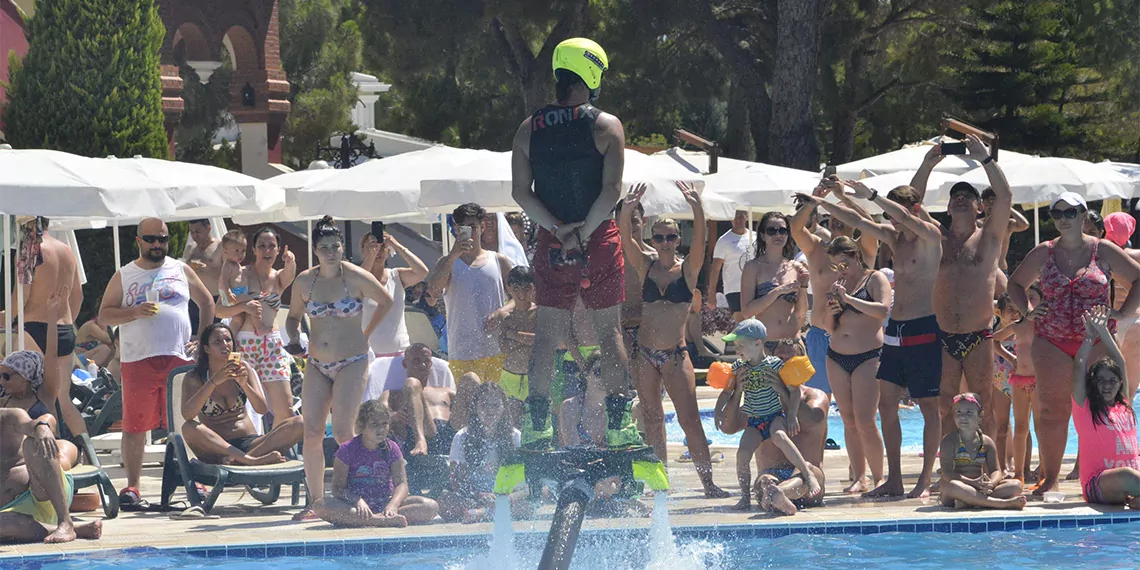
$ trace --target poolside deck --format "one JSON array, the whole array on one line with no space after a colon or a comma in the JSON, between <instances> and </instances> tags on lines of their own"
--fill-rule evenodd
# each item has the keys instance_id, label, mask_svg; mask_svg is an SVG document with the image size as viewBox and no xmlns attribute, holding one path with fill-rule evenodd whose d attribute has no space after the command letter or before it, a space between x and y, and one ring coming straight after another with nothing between
<instances>
[{"instance_id":1,"label":"poolside deck","mask_svg":"<svg viewBox=\"0 0 1140 570\"><path fill-rule=\"evenodd\" d=\"M212 512L222 518L214 520L176 521L158 513L123 513L116 519L105 522L101 541L78 541L63 545L37 545L0 546L0 558L74 553L137 547L173 547L304 542L364 538L490 534L490 525L435 524L403 529L340 529L323 522L296 523L289 519L298 509L289 506L286 491L278 505L265 507L240 490L225 492ZM670 515L673 526L752 525L785 525L789 523L814 523L821 526L843 522L880 520L893 522L943 519L1019 517L1063 514L1091 518L1124 511L1120 508L1092 507L1082 502L1077 481L1062 482L1061 489L1066 495L1064 504L1048 504L1032 499L1025 511L956 511L941 507L935 500L867 500L841 493L848 475L846 454L841 451L826 451L824 467L828 479L825 506L804 511L794 517L778 517L755 510L742 513L729 509L739 498L704 500L693 466L675 462L684 448L671 444L669 475L675 489L670 493ZM727 461L714 465L715 480L735 493L734 448L714 446L714 450L723 452ZM145 497L157 501L161 483L161 468L146 467L141 488ZM649 516L638 519L587 519L584 528L649 526ZM546 504L539 512L537 520L516 523L516 530L546 530L554 507ZM914 484L922 462L917 455L903 455L903 471L908 490ZM116 488L125 484L124 472L118 466L109 469ZM701 389L701 407L712 407L709 390ZM102 516L101 511L78 517L81 522ZM1068 458L1063 472L1067 472L1075 457ZM642 501L651 507L652 498Z\"/></svg>"}]
</instances>

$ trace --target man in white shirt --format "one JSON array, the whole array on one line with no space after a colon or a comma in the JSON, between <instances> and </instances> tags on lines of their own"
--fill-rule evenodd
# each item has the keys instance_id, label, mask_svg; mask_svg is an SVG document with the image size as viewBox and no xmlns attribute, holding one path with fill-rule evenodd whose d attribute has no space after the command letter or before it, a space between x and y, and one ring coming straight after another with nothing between
<instances>
[{"instance_id":1,"label":"man in white shirt","mask_svg":"<svg viewBox=\"0 0 1140 570\"><path fill-rule=\"evenodd\" d=\"M402 356L377 358L369 367L368 384L363 401L378 399L386 401L393 412L392 427L394 433L404 432L407 436L395 438L402 445L407 444L410 456L427 454L428 447L427 440L436 436L436 427L432 419L424 413L427 406L423 393L425 387L455 389L455 382L447 362L432 356L431 350L421 342L408 347Z\"/></svg>"},{"instance_id":2,"label":"man in white shirt","mask_svg":"<svg viewBox=\"0 0 1140 570\"><path fill-rule=\"evenodd\" d=\"M748 227L748 213L742 210L735 213L731 230L720 236L715 245L709 279L709 293L706 297L706 304L713 309L716 305L715 293L723 270L723 291L727 299L735 320L741 320L740 294L742 270L745 263L753 257L756 240L756 232Z\"/></svg>"}]
</instances>

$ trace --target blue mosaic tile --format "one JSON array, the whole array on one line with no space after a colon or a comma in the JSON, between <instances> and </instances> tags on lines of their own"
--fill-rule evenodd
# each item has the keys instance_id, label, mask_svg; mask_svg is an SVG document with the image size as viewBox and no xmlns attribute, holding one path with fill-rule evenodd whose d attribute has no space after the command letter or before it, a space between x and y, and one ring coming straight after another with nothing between
<instances>
[{"instance_id":1,"label":"blue mosaic tile","mask_svg":"<svg viewBox=\"0 0 1140 570\"><path fill-rule=\"evenodd\" d=\"M1054 529L1058 528L1058 521L1055 519L1042 519L1041 524L1041 528L1046 529Z\"/></svg>"},{"instance_id":2,"label":"blue mosaic tile","mask_svg":"<svg viewBox=\"0 0 1140 570\"><path fill-rule=\"evenodd\" d=\"M952 527L951 523L933 523L932 532L948 533L952 532Z\"/></svg>"},{"instance_id":3,"label":"blue mosaic tile","mask_svg":"<svg viewBox=\"0 0 1140 570\"><path fill-rule=\"evenodd\" d=\"M305 546L302 544L293 544L286 546L286 556L292 558L297 558L305 556Z\"/></svg>"},{"instance_id":4,"label":"blue mosaic tile","mask_svg":"<svg viewBox=\"0 0 1140 570\"><path fill-rule=\"evenodd\" d=\"M325 546L321 543L306 543L304 546L304 556L315 557L325 557Z\"/></svg>"},{"instance_id":5,"label":"blue mosaic tile","mask_svg":"<svg viewBox=\"0 0 1140 570\"><path fill-rule=\"evenodd\" d=\"M227 558L243 558L247 557L248 548L243 547L226 547L226 554Z\"/></svg>"},{"instance_id":6,"label":"blue mosaic tile","mask_svg":"<svg viewBox=\"0 0 1140 570\"><path fill-rule=\"evenodd\" d=\"M344 551L346 556L359 556L363 554L363 541L355 540L357 541L346 541L344 545Z\"/></svg>"},{"instance_id":7,"label":"blue mosaic tile","mask_svg":"<svg viewBox=\"0 0 1140 570\"><path fill-rule=\"evenodd\" d=\"M877 534L879 531L879 527L875 525L865 525L860 528L860 534L866 535L873 534Z\"/></svg>"},{"instance_id":8,"label":"blue mosaic tile","mask_svg":"<svg viewBox=\"0 0 1140 570\"><path fill-rule=\"evenodd\" d=\"M827 526L823 529L825 530L825 534L830 535L837 535L844 534L844 527L834 526Z\"/></svg>"},{"instance_id":9,"label":"blue mosaic tile","mask_svg":"<svg viewBox=\"0 0 1140 570\"><path fill-rule=\"evenodd\" d=\"M1094 524L1099 525L1112 524L1112 517L1105 517L1103 518L1098 518L1094 519Z\"/></svg>"},{"instance_id":10,"label":"blue mosaic tile","mask_svg":"<svg viewBox=\"0 0 1140 570\"><path fill-rule=\"evenodd\" d=\"M1083 527L1090 527L1096 525L1095 519L1091 518L1082 518L1077 520L1078 526Z\"/></svg>"},{"instance_id":11,"label":"blue mosaic tile","mask_svg":"<svg viewBox=\"0 0 1140 570\"><path fill-rule=\"evenodd\" d=\"M897 523L891 522L886 524L882 524L878 525L880 533L894 532L898 532L898 527Z\"/></svg>"},{"instance_id":12,"label":"blue mosaic tile","mask_svg":"<svg viewBox=\"0 0 1140 570\"><path fill-rule=\"evenodd\" d=\"M1076 528L1078 523L1077 519L1067 518L1059 520L1059 528Z\"/></svg>"},{"instance_id":13,"label":"blue mosaic tile","mask_svg":"<svg viewBox=\"0 0 1140 570\"><path fill-rule=\"evenodd\" d=\"M211 548L206 551L206 556L209 558L227 558L227 553L226 549L224 546L220 548Z\"/></svg>"},{"instance_id":14,"label":"blue mosaic tile","mask_svg":"<svg viewBox=\"0 0 1140 570\"><path fill-rule=\"evenodd\" d=\"M991 521L986 523L986 531L1003 531L1008 530L1007 522L1003 521Z\"/></svg>"},{"instance_id":15,"label":"blue mosaic tile","mask_svg":"<svg viewBox=\"0 0 1140 570\"><path fill-rule=\"evenodd\" d=\"M325 545L324 550L324 555L327 557L343 557L345 554L345 545L342 543L334 543Z\"/></svg>"},{"instance_id":16,"label":"blue mosaic tile","mask_svg":"<svg viewBox=\"0 0 1140 570\"><path fill-rule=\"evenodd\" d=\"M860 534L862 526L842 526L843 534Z\"/></svg>"},{"instance_id":17,"label":"blue mosaic tile","mask_svg":"<svg viewBox=\"0 0 1140 570\"><path fill-rule=\"evenodd\" d=\"M381 554L383 550L383 542L379 541L371 541L362 543L362 554L366 556L373 556Z\"/></svg>"},{"instance_id":18,"label":"blue mosaic tile","mask_svg":"<svg viewBox=\"0 0 1140 570\"><path fill-rule=\"evenodd\" d=\"M1022 525L1024 530L1036 530L1041 528L1041 520L1025 520Z\"/></svg>"},{"instance_id":19,"label":"blue mosaic tile","mask_svg":"<svg viewBox=\"0 0 1140 570\"><path fill-rule=\"evenodd\" d=\"M955 533L965 533L970 531L969 524L968 522L953 522L949 524L951 528L950 532Z\"/></svg>"},{"instance_id":20,"label":"blue mosaic tile","mask_svg":"<svg viewBox=\"0 0 1140 570\"><path fill-rule=\"evenodd\" d=\"M909 523L899 523L896 528L896 532L917 532L917 525Z\"/></svg>"},{"instance_id":21,"label":"blue mosaic tile","mask_svg":"<svg viewBox=\"0 0 1140 570\"><path fill-rule=\"evenodd\" d=\"M246 556L247 558L263 559L267 557L267 545L263 544L254 544L245 546L247 551Z\"/></svg>"},{"instance_id":22,"label":"blue mosaic tile","mask_svg":"<svg viewBox=\"0 0 1140 570\"><path fill-rule=\"evenodd\" d=\"M915 532L934 532L934 525L931 523L915 523Z\"/></svg>"},{"instance_id":23,"label":"blue mosaic tile","mask_svg":"<svg viewBox=\"0 0 1140 570\"><path fill-rule=\"evenodd\" d=\"M1019 520L1011 520L1005 522L1005 531L1017 531L1022 530L1023 521Z\"/></svg>"},{"instance_id":24,"label":"blue mosaic tile","mask_svg":"<svg viewBox=\"0 0 1140 570\"><path fill-rule=\"evenodd\" d=\"M268 545L265 550L265 557L269 558L288 557L288 548L283 545Z\"/></svg>"}]
</instances>

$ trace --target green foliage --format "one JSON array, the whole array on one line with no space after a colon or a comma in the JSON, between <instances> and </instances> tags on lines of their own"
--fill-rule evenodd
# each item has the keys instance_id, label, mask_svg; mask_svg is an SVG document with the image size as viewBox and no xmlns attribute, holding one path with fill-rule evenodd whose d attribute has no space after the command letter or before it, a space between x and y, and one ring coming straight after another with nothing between
<instances>
[{"instance_id":1,"label":"green foliage","mask_svg":"<svg viewBox=\"0 0 1140 570\"><path fill-rule=\"evenodd\" d=\"M361 69L363 42L361 31L352 16L351 4L344 0L280 0L279 8L282 64L292 85L292 109L284 128L284 161L294 168L302 168L314 159L314 149L317 144L326 144L332 134L354 130L348 114L357 101L357 91L350 74Z\"/></svg>"},{"instance_id":2,"label":"green foliage","mask_svg":"<svg viewBox=\"0 0 1140 570\"><path fill-rule=\"evenodd\" d=\"M165 33L154 0L40 0L35 16L29 20L29 52L13 74L4 115L8 140L16 148L48 148L89 156L135 156L166 158L169 154L163 120L158 53Z\"/></svg>"}]
</instances>

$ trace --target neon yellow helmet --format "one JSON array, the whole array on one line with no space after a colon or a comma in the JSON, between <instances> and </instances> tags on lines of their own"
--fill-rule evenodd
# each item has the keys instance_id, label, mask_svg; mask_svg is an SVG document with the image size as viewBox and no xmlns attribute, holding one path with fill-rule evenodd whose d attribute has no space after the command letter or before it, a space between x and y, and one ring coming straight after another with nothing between
<instances>
[{"instance_id":1,"label":"neon yellow helmet","mask_svg":"<svg viewBox=\"0 0 1140 570\"><path fill-rule=\"evenodd\" d=\"M604 50L595 41L585 38L570 38L557 45L553 53L553 70L565 69L574 73L581 77L588 88L592 90L597 89L600 85L602 73L608 69L608 58Z\"/></svg>"}]
</instances>

